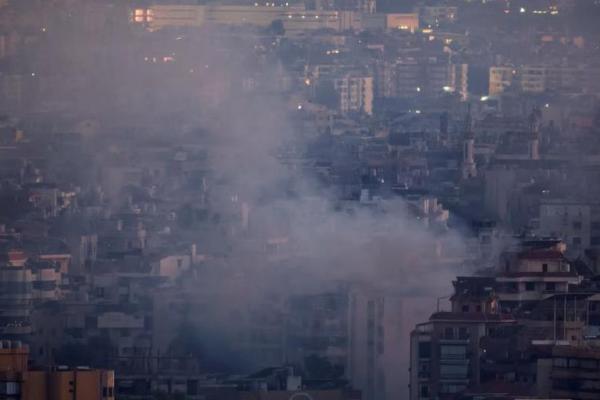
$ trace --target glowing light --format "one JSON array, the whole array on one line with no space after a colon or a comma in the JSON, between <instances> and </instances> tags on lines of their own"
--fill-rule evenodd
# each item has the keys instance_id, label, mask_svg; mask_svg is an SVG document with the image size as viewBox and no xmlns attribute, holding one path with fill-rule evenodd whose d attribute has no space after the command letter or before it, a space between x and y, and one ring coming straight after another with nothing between
<instances>
[{"instance_id":1,"label":"glowing light","mask_svg":"<svg viewBox=\"0 0 600 400\"><path fill-rule=\"evenodd\" d=\"M305 85L309 86L311 83L310 79L306 78L308 79L305 79L304 84L305 82Z\"/></svg>"},{"instance_id":2,"label":"glowing light","mask_svg":"<svg viewBox=\"0 0 600 400\"><path fill-rule=\"evenodd\" d=\"M480 100L483 102L487 101L489 98L488 96L482 96Z\"/></svg>"},{"instance_id":3,"label":"glowing light","mask_svg":"<svg viewBox=\"0 0 600 400\"><path fill-rule=\"evenodd\" d=\"M550 106L547 102L544 107L547 108L551 107Z\"/></svg>"},{"instance_id":4,"label":"glowing light","mask_svg":"<svg viewBox=\"0 0 600 400\"><path fill-rule=\"evenodd\" d=\"M521 7L519 11L521 13L526 13L526 9L523 7Z\"/></svg>"},{"instance_id":5,"label":"glowing light","mask_svg":"<svg viewBox=\"0 0 600 400\"><path fill-rule=\"evenodd\" d=\"M417 87L416 90L417 92L421 92L421 88L419 87Z\"/></svg>"},{"instance_id":6,"label":"glowing light","mask_svg":"<svg viewBox=\"0 0 600 400\"><path fill-rule=\"evenodd\" d=\"M298 104L297 108L298 110L302 110L302 108L303 108L301 104Z\"/></svg>"},{"instance_id":7,"label":"glowing light","mask_svg":"<svg viewBox=\"0 0 600 400\"><path fill-rule=\"evenodd\" d=\"M451 92L453 90L452 87L448 86L444 86L443 89L446 92Z\"/></svg>"}]
</instances>

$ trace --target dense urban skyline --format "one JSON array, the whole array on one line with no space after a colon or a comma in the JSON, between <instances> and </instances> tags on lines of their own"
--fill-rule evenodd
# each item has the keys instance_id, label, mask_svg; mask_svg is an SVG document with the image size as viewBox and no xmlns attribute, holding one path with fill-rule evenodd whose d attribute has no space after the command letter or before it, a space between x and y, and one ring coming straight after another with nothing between
<instances>
[{"instance_id":1,"label":"dense urban skyline","mask_svg":"<svg viewBox=\"0 0 600 400\"><path fill-rule=\"evenodd\" d=\"M263 2L232 0L0 0L0 399L47 400L79 399L300 400L579 400L600 398L600 22L600 0L304 0Z\"/></svg>"}]
</instances>

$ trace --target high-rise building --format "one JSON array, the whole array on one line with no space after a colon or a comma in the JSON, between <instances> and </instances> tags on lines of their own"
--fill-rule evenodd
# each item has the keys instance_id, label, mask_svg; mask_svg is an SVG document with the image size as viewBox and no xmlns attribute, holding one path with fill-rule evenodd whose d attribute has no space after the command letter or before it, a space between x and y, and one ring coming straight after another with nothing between
<instances>
[{"instance_id":1,"label":"high-rise building","mask_svg":"<svg viewBox=\"0 0 600 400\"><path fill-rule=\"evenodd\" d=\"M312 355L324 358L340 371L354 388L361 390L364 399L386 399L397 398L400 394L395 386L395 373L394 362L399 363L398 344L401 313L399 300L364 288L342 285L337 289L312 295L294 296L290 301L286 343L287 347L288 361L302 363L307 357Z\"/></svg>"},{"instance_id":2,"label":"high-rise building","mask_svg":"<svg viewBox=\"0 0 600 400\"><path fill-rule=\"evenodd\" d=\"M23 252L16 250L8 251L8 263L0 268L0 335L5 338L15 340L27 340L31 332L31 313L33 297L32 276L32 271L25 266L26 257Z\"/></svg>"},{"instance_id":3,"label":"high-rise building","mask_svg":"<svg viewBox=\"0 0 600 400\"><path fill-rule=\"evenodd\" d=\"M470 114L470 109L465 121L463 144L462 175L463 179L468 179L476 177L477 173L476 165L474 155L474 142L475 136L473 131L471 115Z\"/></svg>"}]
</instances>

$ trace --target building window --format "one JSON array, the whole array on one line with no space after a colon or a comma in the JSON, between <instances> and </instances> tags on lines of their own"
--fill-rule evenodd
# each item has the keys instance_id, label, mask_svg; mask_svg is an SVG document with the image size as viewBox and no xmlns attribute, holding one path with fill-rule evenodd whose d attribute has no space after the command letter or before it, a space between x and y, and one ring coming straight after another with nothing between
<instances>
[{"instance_id":1,"label":"building window","mask_svg":"<svg viewBox=\"0 0 600 400\"><path fill-rule=\"evenodd\" d=\"M462 312L466 312L465 313L469 312L469 305L463 305L462 308Z\"/></svg>"},{"instance_id":2,"label":"building window","mask_svg":"<svg viewBox=\"0 0 600 400\"><path fill-rule=\"evenodd\" d=\"M467 358L466 345L441 345L440 348L440 359L446 360L451 359L458 359L463 360Z\"/></svg>"},{"instance_id":3,"label":"building window","mask_svg":"<svg viewBox=\"0 0 600 400\"><path fill-rule=\"evenodd\" d=\"M573 237L572 242L573 246L576 246L577 247L581 245L581 238L579 237Z\"/></svg>"},{"instance_id":4,"label":"building window","mask_svg":"<svg viewBox=\"0 0 600 400\"><path fill-rule=\"evenodd\" d=\"M419 353L419 358L424 359L429 359L431 356L431 342L419 342L419 346L418 349Z\"/></svg>"},{"instance_id":5,"label":"building window","mask_svg":"<svg viewBox=\"0 0 600 400\"><path fill-rule=\"evenodd\" d=\"M556 284L553 282L549 282L545 284L547 292L548 291L555 291L556 289Z\"/></svg>"},{"instance_id":6,"label":"building window","mask_svg":"<svg viewBox=\"0 0 600 400\"><path fill-rule=\"evenodd\" d=\"M456 364L458 365L450 364L440 364L440 379L464 379L468 378L468 364Z\"/></svg>"},{"instance_id":7,"label":"building window","mask_svg":"<svg viewBox=\"0 0 600 400\"><path fill-rule=\"evenodd\" d=\"M454 329L451 327L446 327L444 330L444 339L454 339Z\"/></svg>"},{"instance_id":8,"label":"building window","mask_svg":"<svg viewBox=\"0 0 600 400\"><path fill-rule=\"evenodd\" d=\"M556 367L567 367L567 359L565 358L555 358L553 361L553 366Z\"/></svg>"},{"instance_id":9,"label":"building window","mask_svg":"<svg viewBox=\"0 0 600 400\"><path fill-rule=\"evenodd\" d=\"M542 270L544 273L548 272L548 265L549 264L545 263L543 264L542 265Z\"/></svg>"},{"instance_id":10,"label":"building window","mask_svg":"<svg viewBox=\"0 0 600 400\"><path fill-rule=\"evenodd\" d=\"M188 380L187 383L187 394L190 395L197 395L198 393L198 381L196 380Z\"/></svg>"},{"instance_id":11,"label":"building window","mask_svg":"<svg viewBox=\"0 0 600 400\"><path fill-rule=\"evenodd\" d=\"M421 385L420 388L420 398L424 399L429 398L429 387L426 385Z\"/></svg>"},{"instance_id":12,"label":"building window","mask_svg":"<svg viewBox=\"0 0 600 400\"><path fill-rule=\"evenodd\" d=\"M582 226L582 223L579 221L574 221L572 225L573 229L577 230L581 230Z\"/></svg>"},{"instance_id":13,"label":"building window","mask_svg":"<svg viewBox=\"0 0 600 400\"><path fill-rule=\"evenodd\" d=\"M525 290L528 291L534 291L535 289L535 283L533 282L526 282L525 285Z\"/></svg>"}]
</instances>

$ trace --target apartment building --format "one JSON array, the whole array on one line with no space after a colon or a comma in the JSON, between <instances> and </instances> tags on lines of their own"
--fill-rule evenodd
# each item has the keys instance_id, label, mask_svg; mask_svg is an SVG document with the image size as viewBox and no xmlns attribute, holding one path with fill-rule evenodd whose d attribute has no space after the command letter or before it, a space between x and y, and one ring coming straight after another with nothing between
<instances>
[{"instance_id":1,"label":"apartment building","mask_svg":"<svg viewBox=\"0 0 600 400\"><path fill-rule=\"evenodd\" d=\"M361 390L364 399L379 399L396 398L399 394L394 377L395 372L390 366L399 360L397 341L399 338L397 329L400 325L401 315L399 302L392 298L363 288L343 286L335 290L309 295L295 296L290 299L286 342L288 361L302 363L307 356L314 355L324 358L339 369L354 388Z\"/></svg>"},{"instance_id":2,"label":"apartment building","mask_svg":"<svg viewBox=\"0 0 600 400\"><path fill-rule=\"evenodd\" d=\"M546 199L540 204L539 219L537 232L539 236L554 237L561 238L568 246L568 253L575 256L581 256L589 249L596 249L600 248L600 205L586 202L564 199Z\"/></svg>"},{"instance_id":3,"label":"apartment building","mask_svg":"<svg viewBox=\"0 0 600 400\"><path fill-rule=\"evenodd\" d=\"M436 312L430 317L428 322L418 324L411 334L410 363L410 386L409 391L411 400L452 398L469 387L478 385L481 380L480 376L482 349L480 345L482 338L493 335L507 327L513 326L516 322L512 316L500 313L494 289L493 278L461 277L454 282L455 293L451 298L452 312Z\"/></svg>"},{"instance_id":4,"label":"apartment building","mask_svg":"<svg viewBox=\"0 0 600 400\"><path fill-rule=\"evenodd\" d=\"M1 340L0 345L0 397L13 400L111 400L115 399L114 384L114 372L110 370L100 370L81 367L74 369L63 367L47 370L34 370L28 369L29 350L27 346L15 341Z\"/></svg>"},{"instance_id":5,"label":"apartment building","mask_svg":"<svg viewBox=\"0 0 600 400\"><path fill-rule=\"evenodd\" d=\"M489 96L496 96L506 91L510 88L519 92L535 94L548 91L555 92L578 93L596 93L597 84L589 84L597 75L597 69L592 66L584 65L576 65L558 66L541 64L539 65L527 65L515 66L511 65L497 66L490 67L489 72Z\"/></svg>"},{"instance_id":6,"label":"apartment building","mask_svg":"<svg viewBox=\"0 0 600 400\"><path fill-rule=\"evenodd\" d=\"M555 293L569 292L569 285L577 285L582 282L582 278L571 266L565 256L566 247L565 243L559 240L549 240L541 239L522 242L522 249L506 252L502 258L502 264L496 278L498 285L497 290L502 309L508 312L524 305L538 302Z\"/></svg>"},{"instance_id":7,"label":"apartment building","mask_svg":"<svg viewBox=\"0 0 600 400\"><path fill-rule=\"evenodd\" d=\"M363 76L352 73L348 73L334 80L334 88L339 95L339 109L342 113L355 112L364 113L371 116L373 112L373 101L374 95L373 78L370 76Z\"/></svg>"}]
</instances>

